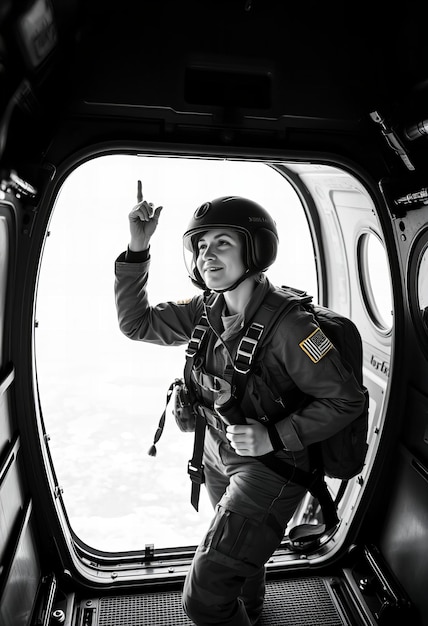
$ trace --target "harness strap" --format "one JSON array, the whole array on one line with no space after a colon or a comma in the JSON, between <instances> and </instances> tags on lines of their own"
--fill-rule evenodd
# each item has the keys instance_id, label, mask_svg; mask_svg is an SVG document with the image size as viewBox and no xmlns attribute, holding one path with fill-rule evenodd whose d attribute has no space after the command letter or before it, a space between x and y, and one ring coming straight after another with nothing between
<instances>
[{"instance_id":1,"label":"harness strap","mask_svg":"<svg viewBox=\"0 0 428 626\"><path fill-rule=\"evenodd\" d=\"M275 291L268 293L255 315L257 322L253 321L247 328L244 335L239 342L235 357L234 359L232 385L237 402L242 398L247 382L247 377L254 363L254 357L260 345L264 344L271 333L274 329L276 322L283 318L284 315L295 306L302 303L310 302L312 298L309 296L303 297L304 292L299 292L298 294L285 297L285 290L282 294Z\"/></svg>"},{"instance_id":2,"label":"harness strap","mask_svg":"<svg viewBox=\"0 0 428 626\"><path fill-rule=\"evenodd\" d=\"M205 481L203 461L203 455L206 426L209 425L217 430L224 431L225 426L220 417L217 416L214 411L196 402L193 408L196 414L196 422L194 442L192 459L188 463L188 473L192 482L191 487L191 503L197 512L198 510L201 483L202 485Z\"/></svg>"},{"instance_id":3,"label":"harness strap","mask_svg":"<svg viewBox=\"0 0 428 626\"><path fill-rule=\"evenodd\" d=\"M192 358L193 358L200 349L203 342L206 336L209 326L207 317L205 313L203 313L200 318L199 322L194 328L188 345L186 351L186 356Z\"/></svg>"},{"instance_id":4,"label":"harness strap","mask_svg":"<svg viewBox=\"0 0 428 626\"><path fill-rule=\"evenodd\" d=\"M201 484L205 483L204 468L202 461L203 457L204 443L206 426L204 418L197 414L196 421L194 443L193 454L192 458L188 463L188 473L191 479L191 503L197 512L198 510L200 491Z\"/></svg>"},{"instance_id":5,"label":"harness strap","mask_svg":"<svg viewBox=\"0 0 428 626\"><path fill-rule=\"evenodd\" d=\"M291 465L282 460L277 458L273 452L257 458L273 471L292 482L299 484L305 487L319 503L323 514L325 529L329 530L338 524L339 520L337 515L336 506L326 484L323 473L317 469L311 472L307 472Z\"/></svg>"},{"instance_id":6,"label":"harness strap","mask_svg":"<svg viewBox=\"0 0 428 626\"><path fill-rule=\"evenodd\" d=\"M216 430L220 431L225 432L226 426L224 422L221 418L215 411L208 408L203 405L196 403L193 408L198 415L205 419L206 424Z\"/></svg>"},{"instance_id":7,"label":"harness strap","mask_svg":"<svg viewBox=\"0 0 428 626\"><path fill-rule=\"evenodd\" d=\"M187 470L191 481L191 503L197 512L198 510L201 484L205 482L203 462L203 455L206 425L205 416L198 412L196 414L195 432L192 459L188 461L188 466ZM191 391L191 374L195 357L201 349L203 344L207 337L209 326L206 314L202 314L198 324L194 327L186 352L186 361L184 371L184 378L187 389L190 394Z\"/></svg>"},{"instance_id":8,"label":"harness strap","mask_svg":"<svg viewBox=\"0 0 428 626\"><path fill-rule=\"evenodd\" d=\"M245 375L249 373L253 362L254 356L257 350L258 345L264 330L264 325L254 322L247 328L245 335L241 339L238 345L235 357L234 366L234 370L239 373Z\"/></svg>"}]
</instances>

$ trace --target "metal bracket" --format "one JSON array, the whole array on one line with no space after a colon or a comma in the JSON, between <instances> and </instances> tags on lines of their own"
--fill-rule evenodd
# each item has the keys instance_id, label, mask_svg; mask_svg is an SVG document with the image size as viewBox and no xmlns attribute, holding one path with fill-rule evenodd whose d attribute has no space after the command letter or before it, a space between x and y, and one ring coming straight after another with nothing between
<instances>
[{"instance_id":1,"label":"metal bracket","mask_svg":"<svg viewBox=\"0 0 428 626\"><path fill-rule=\"evenodd\" d=\"M428 188L425 187L416 192L410 193L395 200L394 199L394 204L398 206L405 206L408 208L418 208L412 205L428 204Z\"/></svg>"},{"instance_id":2,"label":"metal bracket","mask_svg":"<svg viewBox=\"0 0 428 626\"><path fill-rule=\"evenodd\" d=\"M401 159L409 171L414 171L415 169L403 144L395 131L387 125L385 120L381 114L377 111L370 112L371 119L381 127L381 131L389 146Z\"/></svg>"},{"instance_id":3,"label":"metal bracket","mask_svg":"<svg viewBox=\"0 0 428 626\"><path fill-rule=\"evenodd\" d=\"M19 177L16 171L12 170L9 172L9 176L2 180L1 179L0 186L1 190L8 193L13 193L19 200L22 196L26 197L33 198L37 195L37 189L29 183L23 179Z\"/></svg>"}]
</instances>

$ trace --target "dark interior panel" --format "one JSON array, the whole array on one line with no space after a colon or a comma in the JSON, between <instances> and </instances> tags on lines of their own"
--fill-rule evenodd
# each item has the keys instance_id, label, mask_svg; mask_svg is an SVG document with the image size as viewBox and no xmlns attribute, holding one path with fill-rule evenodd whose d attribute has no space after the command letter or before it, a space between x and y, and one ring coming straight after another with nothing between
<instances>
[{"instance_id":1,"label":"dark interior panel","mask_svg":"<svg viewBox=\"0 0 428 626\"><path fill-rule=\"evenodd\" d=\"M1 578L0 619L1 626L28 626L33 613L41 580L41 572L31 514L32 508L30 502L23 510L18 534L15 541L11 558L5 565Z\"/></svg>"},{"instance_id":2,"label":"dark interior panel","mask_svg":"<svg viewBox=\"0 0 428 626\"><path fill-rule=\"evenodd\" d=\"M386 512L384 525L380 537L379 547L395 575L407 591L410 598L417 607L424 626L428 625L428 597L427 593L428 565L427 551L428 541L428 467L422 463L405 449L401 447L394 462L395 472L391 467L390 480L392 485L390 502Z\"/></svg>"},{"instance_id":3,"label":"dark interior panel","mask_svg":"<svg viewBox=\"0 0 428 626\"><path fill-rule=\"evenodd\" d=\"M4 454L6 454L8 445L12 438L11 411L11 389L14 378L14 370L9 370L5 369L3 378L0 382L0 460L2 459Z\"/></svg>"},{"instance_id":4,"label":"dark interior panel","mask_svg":"<svg viewBox=\"0 0 428 626\"><path fill-rule=\"evenodd\" d=\"M410 387L407 396L406 419L403 430L403 440L406 446L424 466L428 467L428 397L413 387Z\"/></svg>"},{"instance_id":5,"label":"dark interior panel","mask_svg":"<svg viewBox=\"0 0 428 626\"><path fill-rule=\"evenodd\" d=\"M1 626L28 626L35 604L41 580L41 570L35 536L31 502L28 495L20 433L18 432L14 415L15 369L10 353L10 330L13 314L12 307L15 290L14 277L16 250L14 207L8 203L0 204L0 258L1 262L0 285L0 343L1 351L0 374L0 622Z\"/></svg>"}]
</instances>

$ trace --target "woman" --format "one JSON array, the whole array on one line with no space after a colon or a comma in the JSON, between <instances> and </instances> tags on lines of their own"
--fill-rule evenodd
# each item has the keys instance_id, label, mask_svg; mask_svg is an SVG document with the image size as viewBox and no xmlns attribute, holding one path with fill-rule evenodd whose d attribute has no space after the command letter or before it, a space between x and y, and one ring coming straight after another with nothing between
<instances>
[{"instance_id":1,"label":"woman","mask_svg":"<svg viewBox=\"0 0 428 626\"><path fill-rule=\"evenodd\" d=\"M274 289L263 272L276 260L278 234L272 217L257 203L241 197L223 197L204 204L196 210L183 239L190 279L205 292L184 303L168 302L152 307L148 301L146 288L150 261L149 246L162 210L141 199L129 215L131 237L127 252L120 255L116 263L116 299L120 328L129 338L167 345L188 343L194 329L204 312L211 328L203 358L199 358L192 371L190 392L200 408L197 418L207 422L203 461L206 488L215 511L211 525L197 550L184 585L183 604L185 611L197 626L220 624L227 626L247 626L256 624L262 612L265 586L265 564L283 539L286 526L305 493L305 489L275 473L255 458L272 452L295 467L309 470L308 446L335 433L361 413L365 401L362 389L333 346L323 334L312 314L297 304L281 321L265 346L262 359L248 382L239 409L246 419L228 425L216 416L215 405L222 397L231 397L232 354L244 330L270 290ZM315 363L302 346L315 333L323 338L321 355ZM294 404L294 410L284 410L288 400L298 396L301 400Z\"/></svg>"}]
</instances>

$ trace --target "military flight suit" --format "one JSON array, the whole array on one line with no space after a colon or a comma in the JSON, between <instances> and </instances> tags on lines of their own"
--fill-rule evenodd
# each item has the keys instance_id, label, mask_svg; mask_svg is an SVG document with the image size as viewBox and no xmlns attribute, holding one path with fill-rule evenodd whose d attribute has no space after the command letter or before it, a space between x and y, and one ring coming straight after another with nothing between
<instances>
[{"instance_id":1,"label":"military flight suit","mask_svg":"<svg viewBox=\"0 0 428 626\"><path fill-rule=\"evenodd\" d=\"M220 624L227 626L248 626L255 624L262 610L264 589L264 565L281 542L287 524L305 493L305 489L280 477L254 458L237 454L231 446L223 430L208 426L204 454L205 485L216 512L210 527L196 552L183 589L183 607L197 626ZM241 404L246 417L260 418L264 416L273 421L284 448L276 455L304 471L309 467L307 446L330 436L355 419L362 411L365 400L363 391L336 351L326 339L326 347L316 362L308 356L304 343L315 333L321 333L313 316L300 306L294 306L278 326L271 338L264 347L255 374L250 378ZM129 338L164 345L186 344L204 309L203 296L199 295L184 303L166 302L153 307L149 305L146 289L150 259L147 252L133 254L128 251L117 258L115 289L120 330ZM226 367L231 365L229 354L246 320L250 320L272 286L263 275L245 311L231 320L224 316L224 298L220 293L207 311L209 321L218 336L213 333L209 339L203 369L194 376L203 403L212 408L216 390L224 384ZM285 400L297 387L312 399L302 407L286 417L277 396L266 383L266 372L275 389Z\"/></svg>"}]
</instances>

